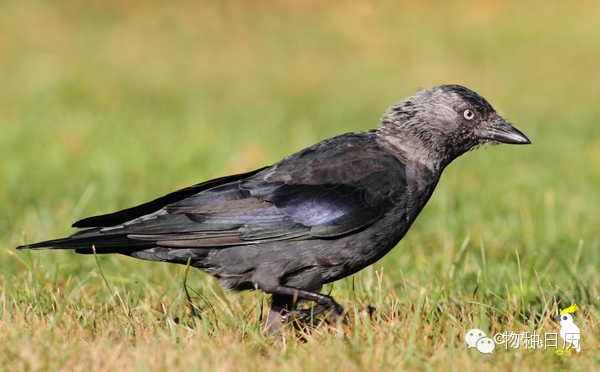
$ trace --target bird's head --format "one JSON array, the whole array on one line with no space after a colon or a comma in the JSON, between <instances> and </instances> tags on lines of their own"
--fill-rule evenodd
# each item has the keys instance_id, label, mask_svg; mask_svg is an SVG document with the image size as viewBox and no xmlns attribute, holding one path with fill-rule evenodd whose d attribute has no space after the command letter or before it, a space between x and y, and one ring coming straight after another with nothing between
<instances>
[{"instance_id":1,"label":"bird's head","mask_svg":"<svg viewBox=\"0 0 600 372\"><path fill-rule=\"evenodd\" d=\"M573 322L573 318L571 314L577 311L577 306L575 303L571 303L571 305L565 309L561 310L560 314L556 316L556 321L562 324L564 322Z\"/></svg>"},{"instance_id":2,"label":"bird's head","mask_svg":"<svg viewBox=\"0 0 600 372\"><path fill-rule=\"evenodd\" d=\"M562 325L566 324L567 323L573 323L573 318L571 314L569 313L563 313L565 314L561 314L557 315L556 320L556 321Z\"/></svg>"},{"instance_id":3,"label":"bird's head","mask_svg":"<svg viewBox=\"0 0 600 372\"><path fill-rule=\"evenodd\" d=\"M529 139L522 133L504 120L483 97L464 87L457 85L441 85L433 88L420 90L413 96L408 98L389 108L387 113L382 119L381 127L378 131L380 136L397 137L394 146L403 148L407 153L413 152L416 157L439 157L444 167L455 158L472 149L487 144L497 145L501 143L514 144L530 144ZM427 149L427 155L422 149Z\"/></svg>"}]
</instances>

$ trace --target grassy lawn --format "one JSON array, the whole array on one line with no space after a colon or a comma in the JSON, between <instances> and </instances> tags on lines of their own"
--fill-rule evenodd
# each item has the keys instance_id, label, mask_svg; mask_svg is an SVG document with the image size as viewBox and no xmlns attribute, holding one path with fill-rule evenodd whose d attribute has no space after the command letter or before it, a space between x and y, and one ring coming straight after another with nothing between
<instances>
[{"instance_id":1,"label":"grassy lawn","mask_svg":"<svg viewBox=\"0 0 600 372\"><path fill-rule=\"evenodd\" d=\"M99 2L25 0L0 2L0 370L17 371L146 371L150 370L265 371L508 370L585 371L598 369L600 344L599 322L600 254L600 2L486 1L397 2L341 1L182 1L170 3L108 0ZM213 278L195 269L116 256L80 256L68 251L16 252L16 245L66 236L76 219L129 207L198 182L267 165L316 142L341 133L375 128L388 106L412 94L417 88L459 83L478 92L533 142L532 146L497 146L465 154L447 168L433 197L400 245L375 265L325 288L349 313L344 323L335 325L320 318L312 327L284 329L282 336L265 337L260 330L268 305L267 296L258 292L234 293L221 289ZM558 356L554 349L497 346L491 356L467 348L464 337L468 330L479 327L490 337L498 333L559 333L553 310L577 303L574 320L581 330L582 352ZM198 309L195 317L187 304L185 287Z\"/></svg>"}]
</instances>

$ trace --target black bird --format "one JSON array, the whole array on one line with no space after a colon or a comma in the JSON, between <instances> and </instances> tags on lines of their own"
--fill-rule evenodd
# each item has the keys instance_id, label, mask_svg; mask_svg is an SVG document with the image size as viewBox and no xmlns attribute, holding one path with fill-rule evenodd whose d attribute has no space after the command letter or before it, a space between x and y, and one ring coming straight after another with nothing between
<instances>
[{"instance_id":1,"label":"black bird","mask_svg":"<svg viewBox=\"0 0 600 372\"><path fill-rule=\"evenodd\" d=\"M485 99L467 88L456 85L443 85L424 90L390 107L376 130L343 134L323 141L289 156L273 165L247 173L218 178L183 189L141 205L113 213L84 219L75 223L72 227L89 229L77 232L66 238L21 246L17 249L72 249L81 254L100 253L118 253L142 259L191 265L217 278L221 286L236 290L259 289L273 296L266 328L273 332L292 314L301 318L328 310L336 317L344 311L330 296L318 293L323 285L351 275L380 259L402 239L432 194L444 168L453 160L467 151L485 144L531 144L527 137L502 119ZM292 310L298 300L314 301L317 305L310 310Z\"/></svg>"}]
</instances>

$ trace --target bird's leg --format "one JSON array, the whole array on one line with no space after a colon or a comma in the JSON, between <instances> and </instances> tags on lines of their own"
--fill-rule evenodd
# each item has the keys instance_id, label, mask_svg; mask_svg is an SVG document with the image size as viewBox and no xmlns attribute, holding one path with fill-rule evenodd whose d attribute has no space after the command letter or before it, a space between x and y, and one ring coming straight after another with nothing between
<instances>
[{"instance_id":1,"label":"bird's leg","mask_svg":"<svg viewBox=\"0 0 600 372\"><path fill-rule=\"evenodd\" d=\"M272 334L276 332L283 324L287 322L287 313L291 310L294 303L294 296L280 295L274 293L272 296L268 315L264 326L264 330L266 334Z\"/></svg>"}]
</instances>

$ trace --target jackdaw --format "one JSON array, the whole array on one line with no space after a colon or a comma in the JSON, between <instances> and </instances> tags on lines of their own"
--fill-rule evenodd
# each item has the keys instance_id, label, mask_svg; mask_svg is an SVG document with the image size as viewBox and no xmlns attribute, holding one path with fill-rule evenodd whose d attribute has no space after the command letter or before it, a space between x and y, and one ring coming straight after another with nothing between
<instances>
[{"instance_id":1,"label":"jackdaw","mask_svg":"<svg viewBox=\"0 0 600 372\"><path fill-rule=\"evenodd\" d=\"M273 332L292 315L303 318L329 310L333 316L340 316L344 310L332 297L318 293L323 285L351 275L380 259L401 240L431 196L444 168L453 160L467 151L485 144L531 144L526 136L502 119L485 99L467 88L456 85L442 85L419 91L414 95L390 107L382 119L378 129L344 134L327 139L287 157L273 165L249 172L215 179L185 188L141 205L113 213L87 218L76 222L72 227L89 229L77 232L66 238L21 246L16 249L74 249L76 253L117 253L148 260L191 265L216 277L221 286L236 290L259 289L272 295L269 315L265 326L268 332ZM307 310L293 310L295 303L302 300L315 302L316 306Z\"/></svg>"}]
</instances>

